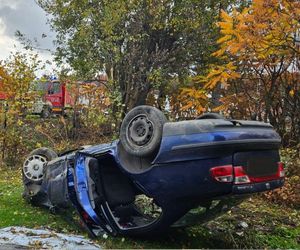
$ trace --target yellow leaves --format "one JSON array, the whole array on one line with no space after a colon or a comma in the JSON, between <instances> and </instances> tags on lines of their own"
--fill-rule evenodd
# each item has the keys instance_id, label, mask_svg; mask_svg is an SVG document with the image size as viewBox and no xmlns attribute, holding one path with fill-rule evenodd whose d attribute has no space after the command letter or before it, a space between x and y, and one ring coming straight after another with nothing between
<instances>
[{"instance_id":1,"label":"yellow leaves","mask_svg":"<svg viewBox=\"0 0 300 250\"><path fill-rule=\"evenodd\" d=\"M252 107L248 107L253 100L251 95L245 97L245 93L241 93L252 87L243 82L235 81L241 78L240 72L250 80L254 87L256 79L268 78L267 72L271 69L275 70L283 60L284 65L289 65L296 56L300 56L299 44L295 43L295 34L299 34L300 26L300 4L295 1L261 0L253 0L251 5L240 12L234 10L230 13L223 11L221 13L221 21L217 23L220 30L220 38L216 41L219 45L219 49L212 54L220 63L216 65L211 65L208 70L206 75L194 77L194 83L199 85L193 85L189 90L183 89L181 95L185 95L190 100L186 101L182 109L200 110L207 107L209 102L209 98L207 93L211 93L217 86L222 85L222 93L225 97L222 98L222 104L214 110L216 111L234 109L242 109L246 112L259 110L262 108L256 106L256 103L251 103ZM237 89L229 88L233 81L244 88ZM295 94L292 89L289 94L292 98ZM227 93L237 92L236 96ZM257 91L252 93L260 95ZM263 72L257 75L257 71ZM265 67L266 71L262 71Z\"/></svg>"},{"instance_id":2,"label":"yellow leaves","mask_svg":"<svg viewBox=\"0 0 300 250\"><path fill-rule=\"evenodd\" d=\"M195 111L199 114L206 110L209 102L209 97L208 93L209 93L219 84L221 84L223 88L227 88L229 84L230 80L236 79L240 77L240 74L236 70L237 67L231 62L224 65L212 65L209 73L205 76L197 76L193 79L195 84L204 84L204 86L199 88L194 87L186 88L182 88L181 91L179 101L184 103L180 110L188 110L190 109ZM221 106L218 111L223 109Z\"/></svg>"},{"instance_id":3,"label":"yellow leaves","mask_svg":"<svg viewBox=\"0 0 300 250\"><path fill-rule=\"evenodd\" d=\"M24 123L22 120L18 120L17 123L18 126L22 126Z\"/></svg>"},{"instance_id":4,"label":"yellow leaves","mask_svg":"<svg viewBox=\"0 0 300 250\"><path fill-rule=\"evenodd\" d=\"M229 23L233 22L233 20L232 16L231 16L223 10L221 12L221 19L225 22Z\"/></svg>"},{"instance_id":5,"label":"yellow leaves","mask_svg":"<svg viewBox=\"0 0 300 250\"><path fill-rule=\"evenodd\" d=\"M206 78L206 83L204 86L205 89L211 89L215 88L218 83L222 84L223 88L227 88L230 80L236 79L240 77L240 73L236 72L235 73L236 67L232 62L227 63L229 64L214 66L208 74Z\"/></svg>"},{"instance_id":6,"label":"yellow leaves","mask_svg":"<svg viewBox=\"0 0 300 250\"><path fill-rule=\"evenodd\" d=\"M220 44L221 44L228 41L232 39L232 36L230 35L226 35L217 40L217 43Z\"/></svg>"},{"instance_id":7,"label":"yellow leaves","mask_svg":"<svg viewBox=\"0 0 300 250\"><path fill-rule=\"evenodd\" d=\"M220 44L229 40L234 39L234 37L238 35L236 31L237 18L238 18L240 14L235 10L231 13L231 15L228 14L224 11L221 12L221 17L222 21L218 22L217 24L220 29L220 33L224 35L224 36L217 41Z\"/></svg>"},{"instance_id":8,"label":"yellow leaves","mask_svg":"<svg viewBox=\"0 0 300 250\"><path fill-rule=\"evenodd\" d=\"M220 84L225 89L229 88L230 83L241 77L240 72L246 73L244 70L249 70L246 74L250 74L251 79L256 70L260 70L263 67L277 67L284 56L289 63L295 56L295 52L299 56L300 52L294 40L295 34L299 34L300 26L299 20L300 18L299 3L284 0L279 3L277 0L253 0L252 5L244 9L240 12L234 10L230 13L223 11L221 13L221 21L217 23L221 36L217 41L220 47L212 55L223 62L217 65L211 65L207 75L195 78L195 82L203 85L202 90L209 92L213 90ZM223 104L215 110L218 111L229 108L226 103L228 100L228 105L234 103L244 104L245 100L241 97L231 96ZM290 91L289 95L294 97L294 92ZM192 95L196 97L196 93L191 92ZM186 107L192 107L191 103Z\"/></svg>"},{"instance_id":9,"label":"yellow leaves","mask_svg":"<svg viewBox=\"0 0 300 250\"><path fill-rule=\"evenodd\" d=\"M220 50L214 53L213 55L218 57L224 54L226 47L225 45L232 40L233 40L236 35L236 33L234 29L234 18L228 14L224 11L222 11L221 14L222 21L218 22L217 25L218 25L220 29L220 33L224 35L219 39L218 38L217 43L223 45Z\"/></svg>"},{"instance_id":10,"label":"yellow leaves","mask_svg":"<svg viewBox=\"0 0 300 250\"><path fill-rule=\"evenodd\" d=\"M226 51L226 47L225 46L223 47L212 54L212 56L219 57L223 56L224 55Z\"/></svg>"},{"instance_id":11,"label":"yellow leaves","mask_svg":"<svg viewBox=\"0 0 300 250\"><path fill-rule=\"evenodd\" d=\"M78 96L80 96L79 101L80 102L76 104L78 108L87 109L91 111L100 110L105 110L111 103L107 87L105 85L101 84L100 85L95 83L96 82L92 82L88 83L83 83L79 85L79 89L77 91Z\"/></svg>"},{"instance_id":12,"label":"yellow leaves","mask_svg":"<svg viewBox=\"0 0 300 250\"><path fill-rule=\"evenodd\" d=\"M260 58L265 59L270 56L278 54L280 55L288 53L286 47L297 49L293 39L288 39L294 36L300 28L299 17L300 19L299 5L298 3L287 1L283 1L280 5L277 0L270 0L266 1L260 0L254 0L252 5L241 12L234 10L229 14L224 11L221 12L221 20L218 24L222 35L217 41L220 45L220 49L213 54L213 56L220 57L226 53L229 57L227 58L244 56L246 58L253 59L253 55L247 53L248 51L252 51L256 54L255 58Z\"/></svg>"},{"instance_id":13,"label":"yellow leaves","mask_svg":"<svg viewBox=\"0 0 300 250\"><path fill-rule=\"evenodd\" d=\"M233 23L223 22L219 22L218 25L221 29L221 33L227 35L225 34L229 35L234 34L233 25Z\"/></svg>"},{"instance_id":14,"label":"yellow leaves","mask_svg":"<svg viewBox=\"0 0 300 250\"><path fill-rule=\"evenodd\" d=\"M236 79L241 77L240 73L232 71L230 74L231 79Z\"/></svg>"},{"instance_id":15,"label":"yellow leaves","mask_svg":"<svg viewBox=\"0 0 300 250\"><path fill-rule=\"evenodd\" d=\"M198 90L194 88L182 88L182 90L181 94L187 97L193 97L193 98L205 100L206 98L206 96L205 91L201 90Z\"/></svg>"},{"instance_id":16,"label":"yellow leaves","mask_svg":"<svg viewBox=\"0 0 300 250\"><path fill-rule=\"evenodd\" d=\"M181 108L181 110L185 111L190 109L194 111L197 114L199 114L206 110L207 101L208 101L207 95L205 90L201 89L200 90L193 87L189 88L182 88L179 97L179 101L183 104Z\"/></svg>"},{"instance_id":17,"label":"yellow leaves","mask_svg":"<svg viewBox=\"0 0 300 250\"><path fill-rule=\"evenodd\" d=\"M20 115L25 114L27 109L32 105L33 101L33 94L30 88L31 84L35 78L34 72L38 68L39 62L36 55L28 54L23 54L19 52L14 53L5 61L0 61L0 95L2 99L4 99L6 104L8 108L6 109L7 125L15 124L21 127L23 124L21 120L19 119ZM4 110L2 105L1 112L5 111Z\"/></svg>"}]
</instances>

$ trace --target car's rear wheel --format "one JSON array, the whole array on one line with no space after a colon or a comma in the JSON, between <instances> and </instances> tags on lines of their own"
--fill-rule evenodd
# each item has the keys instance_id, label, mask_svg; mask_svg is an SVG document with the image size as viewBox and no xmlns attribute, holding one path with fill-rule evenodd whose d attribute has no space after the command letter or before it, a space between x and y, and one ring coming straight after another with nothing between
<instances>
[{"instance_id":1,"label":"car's rear wheel","mask_svg":"<svg viewBox=\"0 0 300 250\"><path fill-rule=\"evenodd\" d=\"M129 111L125 117L122 123L120 133L120 140L125 150L130 154L140 157L150 156L157 151L161 142L163 129L163 125L167 120L162 112L156 108L149 106L144 105L142 106L138 106Z\"/></svg>"},{"instance_id":2,"label":"car's rear wheel","mask_svg":"<svg viewBox=\"0 0 300 250\"><path fill-rule=\"evenodd\" d=\"M23 166L23 175L26 180L34 183L38 183L42 181L44 174L44 168L47 162L57 157L57 154L52 150L48 148L43 147L33 150L25 160Z\"/></svg>"}]
</instances>

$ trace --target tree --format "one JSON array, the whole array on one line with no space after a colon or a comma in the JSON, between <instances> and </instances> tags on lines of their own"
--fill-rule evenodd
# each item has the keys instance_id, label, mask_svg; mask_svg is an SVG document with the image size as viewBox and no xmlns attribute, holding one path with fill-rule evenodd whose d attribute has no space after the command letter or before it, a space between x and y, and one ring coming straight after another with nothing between
<instances>
[{"instance_id":1,"label":"tree","mask_svg":"<svg viewBox=\"0 0 300 250\"><path fill-rule=\"evenodd\" d=\"M102 70L106 71L110 82L114 90L121 93L121 101L123 105L123 112L137 105L144 104L151 89L157 89L159 96L165 97L167 84L173 77L182 79L194 72L200 73L211 59L210 53L214 50L217 30L213 23L218 17L221 9L225 8L238 1L204 1L186 0L182 1L168 0L132 0L128 1L118 0L113 1L105 0L98 1L94 0L38 0L39 5L51 15L51 23L53 28L57 33L57 59L68 63L80 76L90 76Z\"/></svg>"},{"instance_id":2,"label":"tree","mask_svg":"<svg viewBox=\"0 0 300 250\"><path fill-rule=\"evenodd\" d=\"M222 20L218 23L222 37L217 41L220 47L213 55L219 59L219 63L211 65L209 73L204 76L200 76L195 79L207 92L219 86L223 89L222 105L216 109L231 113L231 117L250 118L268 121L274 126L286 142L297 143L300 137L300 114L299 110L300 104L299 84L300 56L299 44L300 18L300 3L296 1L285 0L281 1L273 0L254 0L252 5L240 11L235 10L229 14L222 10Z\"/></svg>"},{"instance_id":3,"label":"tree","mask_svg":"<svg viewBox=\"0 0 300 250\"><path fill-rule=\"evenodd\" d=\"M37 69L38 71L40 64L37 54L27 54L19 52L14 53L16 54L11 54L9 58L4 61L0 61L0 78L2 83L0 91L5 93L7 97L6 102L8 105L11 113L21 113L24 109L28 108L30 104L29 100L34 92L30 91L31 85L34 80L35 80L36 76L35 75Z\"/></svg>"},{"instance_id":4,"label":"tree","mask_svg":"<svg viewBox=\"0 0 300 250\"><path fill-rule=\"evenodd\" d=\"M25 114L27 109L30 109L35 92L30 90L32 82L35 80L35 71L39 68L40 62L38 59L36 54L28 54L17 52L15 54L11 54L9 58L4 61L0 61L0 92L4 94L5 99L0 101L0 124L1 158L4 159L7 151L9 160L14 161L15 156L19 154L18 150L20 149L19 144L22 144L22 138L19 134L20 130L19 130L23 123L21 117L21 116Z\"/></svg>"}]
</instances>

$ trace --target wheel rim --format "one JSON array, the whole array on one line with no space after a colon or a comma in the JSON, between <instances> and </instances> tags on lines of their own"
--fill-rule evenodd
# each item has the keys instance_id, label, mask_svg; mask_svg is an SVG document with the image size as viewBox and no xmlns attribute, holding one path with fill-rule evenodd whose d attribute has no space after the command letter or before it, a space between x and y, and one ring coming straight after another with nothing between
<instances>
[{"instance_id":1,"label":"wheel rim","mask_svg":"<svg viewBox=\"0 0 300 250\"><path fill-rule=\"evenodd\" d=\"M153 136L153 126L152 122L148 119L146 115L138 115L131 120L128 126L127 133L128 131L128 138L130 142L136 145L141 146L145 145L150 142Z\"/></svg>"},{"instance_id":2,"label":"wheel rim","mask_svg":"<svg viewBox=\"0 0 300 250\"><path fill-rule=\"evenodd\" d=\"M34 181L38 181L42 180L43 176L43 171L44 167L47 162L47 160L44 156L38 155L32 155L25 160L23 167L23 171L25 176L30 180Z\"/></svg>"},{"instance_id":3,"label":"wheel rim","mask_svg":"<svg viewBox=\"0 0 300 250\"><path fill-rule=\"evenodd\" d=\"M49 108L45 108L47 109L44 109L43 114L45 118L48 118L50 116L50 112Z\"/></svg>"}]
</instances>

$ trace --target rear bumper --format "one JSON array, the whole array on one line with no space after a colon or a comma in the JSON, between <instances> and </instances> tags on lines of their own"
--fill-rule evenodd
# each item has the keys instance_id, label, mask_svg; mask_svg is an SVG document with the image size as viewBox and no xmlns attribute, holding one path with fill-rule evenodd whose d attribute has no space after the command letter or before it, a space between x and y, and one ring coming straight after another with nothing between
<instances>
[{"instance_id":1,"label":"rear bumper","mask_svg":"<svg viewBox=\"0 0 300 250\"><path fill-rule=\"evenodd\" d=\"M241 185L233 185L232 189L232 193L235 194L247 194L260 192L272 190L283 186L284 184L284 178L282 178L280 179L274 180L265 182L249 184Z\"/></svg>"}]
</instances>

